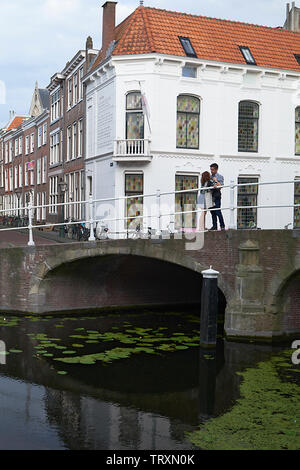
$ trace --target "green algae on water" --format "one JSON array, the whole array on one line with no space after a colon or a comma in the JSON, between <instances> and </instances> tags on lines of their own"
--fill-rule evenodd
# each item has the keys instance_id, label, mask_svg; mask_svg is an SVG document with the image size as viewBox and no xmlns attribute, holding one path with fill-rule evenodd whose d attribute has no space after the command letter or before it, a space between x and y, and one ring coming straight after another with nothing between
<instances>
[{"instance_id":1,"label":"green algae on water","mask_svg":"<svg viewBox=\"0 0 300 470\"><path fill-rule=\"evenodd\" d=\"M259 363L255 368L250 368L239 374L244 378L240 388L241 397L230 411L201 425L200 430L187 434L188 438L193 444L202 449L213 450L300 450L300 385L282 380L286 366L282 359L287 359L291 357L291 351L286 351L278 355L274 356L268 361ZM287 367L292 367L290 362ZM300 370L295 367L295 371Z\"/></svg>"}]
</instances>

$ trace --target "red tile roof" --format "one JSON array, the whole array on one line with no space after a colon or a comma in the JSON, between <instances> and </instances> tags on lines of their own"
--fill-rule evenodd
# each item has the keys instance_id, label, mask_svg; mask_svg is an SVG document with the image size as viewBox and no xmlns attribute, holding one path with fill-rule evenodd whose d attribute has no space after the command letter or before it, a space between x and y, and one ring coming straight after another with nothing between
<instances>
[{"instance_id":1,"label":"red tile roof","mask_svg":"<svg viewBox=\"0 0 300 470\"><path fill-rule=\"evenodd\" d=\"M300 71L300 67L293 54L300 54L300 33L285 30L281 28L274 28L233 21L212 18L140 6L115 29L115 39L117 43L112 55L143 54L152 52L187 57L177 36L189 37L197 55L200 59L245 65L245 60L238 46L248 46L258 66L289 70ZM100 52L92 68L96 68L105 58L105 50Z\"/></svg>"},{"instance_id":2,"label":"red tile roof","mask_svg":"<svg viewBox=\"0 0 300 470\"><path fill-rule=\"evenodd\" d=\"M14 129L15 129L20 125L22 124L24 120L28 119L28 117L20 116L15 116L13 120L7 129L7 131Z\"/></svg>"}]
</instances>

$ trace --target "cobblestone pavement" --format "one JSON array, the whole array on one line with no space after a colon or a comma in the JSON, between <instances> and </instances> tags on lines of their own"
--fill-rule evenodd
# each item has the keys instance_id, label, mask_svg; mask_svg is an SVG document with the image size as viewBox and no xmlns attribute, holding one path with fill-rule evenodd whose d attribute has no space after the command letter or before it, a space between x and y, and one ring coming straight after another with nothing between
<instances>
[{"instance_id":1,"label":"cobblestone pavement","mask_svg":"<svg viewBox=\"0 0 300 470\"><path fill-rule=\"evenodd\" d=\"M16 231L2 231L0 226L0 248L8 248L18 246L27 246L29 239L28 230ZM64 239L59 237L59 234L56 232L46 233L44 232L34 231L33 237L36 245L42 245L49 244L51 245L61 243L71 243L74 241L67 238Z\"/></svg>"}]
</instances>

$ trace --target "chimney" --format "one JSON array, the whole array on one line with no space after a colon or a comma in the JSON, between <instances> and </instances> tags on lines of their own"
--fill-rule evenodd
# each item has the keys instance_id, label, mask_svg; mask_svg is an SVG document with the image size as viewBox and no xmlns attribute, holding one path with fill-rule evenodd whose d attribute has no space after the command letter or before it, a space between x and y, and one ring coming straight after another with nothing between
<instances>
[{"instance_id":1,"label":"chimney","mask_svg":"<svg viewBox=\"0 0 300 470\"><path fill-rule=\"evenodd\" d=\"M115 11L117 2L115 1L108 1L102 6L103 10L103 19L102 42L102 49L105 53L106 52L109 46L114 39L115 25Z\"/></svg>"}]
</instances>

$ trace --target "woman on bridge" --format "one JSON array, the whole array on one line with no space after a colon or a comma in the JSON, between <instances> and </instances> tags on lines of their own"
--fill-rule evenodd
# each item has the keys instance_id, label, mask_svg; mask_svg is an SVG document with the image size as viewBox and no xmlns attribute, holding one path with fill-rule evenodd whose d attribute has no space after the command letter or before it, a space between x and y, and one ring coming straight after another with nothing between
<instances>
[{"instance_id":1,"label":"woman on bridge","mask_svg":"<svg viewBox=\"0 0 300 470\"><path fill-rule=\"evenodd\" d=\"M202 174L201 181L201 188L198 199L198 206L202 208L201 214L200 217L199 229L200 231L204 231L206 230L205 225L206 215L208 210L214 207L213 206L212 190L205 189L213 186L213 182L211 181L211 177L210 173L206 171Z\"/></svg>"}]
</instances>

